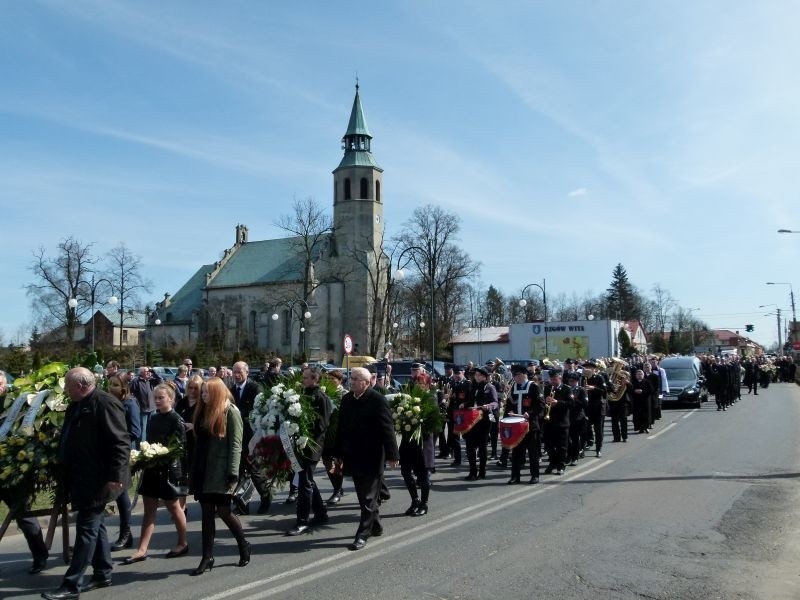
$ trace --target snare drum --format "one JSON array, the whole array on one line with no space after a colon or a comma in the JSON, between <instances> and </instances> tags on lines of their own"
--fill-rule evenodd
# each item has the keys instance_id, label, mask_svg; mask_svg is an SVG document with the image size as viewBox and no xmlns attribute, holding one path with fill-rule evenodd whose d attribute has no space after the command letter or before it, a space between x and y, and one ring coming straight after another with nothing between
<instances>
[{"instance_id":1,"label":"snare drum","mask_svg":"<svg viewBox=\"0 0 800 600\"><path fill-rule=\"evenodd\" d=\"M475 408L469 408L467 409L457 409L453 411L453 429L456 434L463 435L469 432L482 418L482 413L481 409Z\"/></svg>"},{"instance_id":2,"label":"snare drum","mask_svg":"<svg viewBox=\"0 0 800 600\"><path fill-rule=\"evenodd\" d=\"M525 437L529 430L529 423L524 417L518 416L508 416L499 420L499 435L502 447L509 450L515 448Z\"/></svg>"}]
</instances>

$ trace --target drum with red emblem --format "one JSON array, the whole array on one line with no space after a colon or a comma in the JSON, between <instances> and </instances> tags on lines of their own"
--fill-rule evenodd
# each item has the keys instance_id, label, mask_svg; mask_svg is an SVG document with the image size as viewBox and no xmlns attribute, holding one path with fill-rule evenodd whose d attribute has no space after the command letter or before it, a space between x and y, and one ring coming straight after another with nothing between
<instances>
[{"instance_id":1,"label":"drum with red emblem","mask_svg":"<svg viewBox=\"0 0 800 600\"><path fill-rule=\"evenodd\" d=\"M529 428L529 423L523 416L507 416L499 420L499 436L503 448L508 449L513 449L522 441L528 432Z\"/></svg>"},{"instance_id":2,"label":"drum with red emblem","mask_svg":"<svg viewBox=\"0 0 800 600\"><path fill-rule=\"evenodd\" d=\"M459 435L463 435L469 432L482 418L482 413L481 409L475 408L468 408L466 409L457 409L453 411L454 432Z\"/></svg>"}]
</instances>

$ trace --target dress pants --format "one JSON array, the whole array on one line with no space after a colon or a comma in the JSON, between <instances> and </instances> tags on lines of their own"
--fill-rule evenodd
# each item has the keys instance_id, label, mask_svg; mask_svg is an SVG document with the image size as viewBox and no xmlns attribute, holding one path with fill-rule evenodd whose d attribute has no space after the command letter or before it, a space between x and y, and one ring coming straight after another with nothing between
<instances>
[{"instance_id":1,"label":"dress pants","mask_svg":"<svg viewBox=\"0 0 800 600\"><path fill-rule=\"evenodd\" d=\"M547 424L545 430L545 444L549 458L549 464L548 468L561 469L565 468L569 439L569 435L570 429L568 425L562 426L555 424Z\"/></svg>"},{"instance_id":2,"label":"dress pants","mask_svg":"<svg viewBox=\"0 0 800 600\"><path fill-rule=\"evenodd\" d=\"M568 451L568 458L572 461L578 460L580 453L584 450L586 442L586 434L587 424L586 419L580 419L571 423L570 427Z\"/></svg>"},{"instance_id":3,"label":"dress pants","mask_svg":"<svg viewBox=\"0 0 800 600\"><path fill-rule=\"evenodd\" d=\"M595 449L599 453L602 449L604 433L605 414L592 417L589 421L589 434L593 434Z\"/></svg>"},{"instance_id":4,"label":"dress pants","mask_svg":"<svg viewBox=\"0 0 800 600\"><path fill-rule=\"evenodd\" d=\"M521 475L521 471L525 461L526 451L529 456L530 476L539 476L541 449L541 432L537 429L535 430L530 430L523 440L511 451L511 478L519 478Z\"/></svg>"},{"instance_id":5,"label":"dress pants","mask_svg":"<svg viewBox=\"0 0 800 600\"><path fill-rule=\"evenodd\" d=\"M447 423L448 433L448 445L453 457L455 463L460 463L462 458L461 445L461 440L459 435L455 434L454 429L454 423L452 419L448 419Z\"/></svg>"},{"instance_id":6,"label":"dress pants","mask_svg":"<svg viewBox=\"0 0 800 600\"><path fill-rule=\"evenodd\" d=\"M373 475L353 474L353 480L356 493L360 505L361 511L359 525L355 536L365 538L369 537L372 531L381 529L378 498L382 479L382 475Z\"/></svg>"},{"instance_id":7,"label":"dress pants","mask_svg":"<svg viewBox=\"0 0 800 600\"><path fill-rule=\"evenodd\" d=\"M487 459L487 444L490 432L490 423L488 419L484 417L468 432L464 436L466 444L466 450L470 473L474 475L485 475Z\"/></svg>"},{"instance_id":8,"label":"dress pants","mask_svg":"<svg viewBox=\"0 0 800 600\"><path fill-rule=\"evenodd\" d=\"M42 530L36 517L16 518L17 525L22 532L25 538L32 555L34 561L42 561L48 558L49 552L43 538Z\"/></svg>"},{"instance_id":9,"label":"dress pants","mask_svg":"<svg viewBox=\"0 0 800 600\"><path fill-rule=\"evenodd\" d=\"M298 524L308 524L310 513L313 510L315 517L321 517L327 514L327 510L323 501L321 495L313 477L314 470L316 466L316 461L313 464L305 466L298 474L299 478L298 482L297 499L297 520Z\"/></svg>"},{"instance_id":10,"label":"dress pants","mask_svg":"<svg viewBox=\"0 0 800 600\"><path fill-rule=\"evenodd\" d=\"M609 403L609 413L612 423L612 432L614 441L626 440L628 436L628 430L627 407L625 401L621 400Z\"/></svg>"},{"instance_id":11,"label":"dress pants","mask_svg":"<svg viewBox=\"0 0 800 600\"><path fill-rule=\"evenodd\" d=\"M75 540L72 558L68 569L63 579L62 585L72 590L80 591L84 574L90 563L93 569L93 576L99 579L110 579L113 567L108 538L104 520L104 506L86 508L78 510L75 523Z\"/></svg>"}]
</instances>

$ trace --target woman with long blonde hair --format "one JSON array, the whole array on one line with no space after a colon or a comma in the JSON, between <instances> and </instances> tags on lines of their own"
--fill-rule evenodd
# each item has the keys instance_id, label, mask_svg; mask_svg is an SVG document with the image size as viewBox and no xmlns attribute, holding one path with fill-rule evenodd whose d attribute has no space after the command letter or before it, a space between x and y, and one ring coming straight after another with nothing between
<instances>
[{"instance_id":1,"label":"woman with long blonde hair","mask_svg":"<svg viewBox=\"0 0 800 600\"><path fill-rule=\"evenodd\" d=\"M246 566L250 560L250 544L246 541L241 523L238 518L231 510L232 495L239 478L239 467L242 450L243 423L239 410L232 401L231 393L221 379L215 378L207 381L202 385L201 400L194 411L194 429L196 442L192 474L195 497L200 503L202 511L202 560L191 575L200 575L212 569L214 564L213 547L215 536L215 518L217 513L236 539L240 554L239 567Z\"/></svg>"}]
</instances>

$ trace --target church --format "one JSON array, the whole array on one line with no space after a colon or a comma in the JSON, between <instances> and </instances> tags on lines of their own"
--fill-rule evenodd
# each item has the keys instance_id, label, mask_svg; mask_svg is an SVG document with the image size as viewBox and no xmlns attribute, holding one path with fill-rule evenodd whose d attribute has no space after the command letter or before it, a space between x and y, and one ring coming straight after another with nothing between
<instances>
[{"instance_id":1,"label":"church","mask_svg":"<svg viewBox=\"0 0 800 600\"><path fill-rule=\"evenodd\" d=\"M374 354L382 348L385 340L385 303L388 260L383 252L383 207L382 170L371 153L372 138L364 114L357 84L356 91L346 132L342 139L343 157L333 173L333 216L331 228L314 234L270 240L250 241L247 225L236 225L234 244L223 251L220 260L201 266L174 295L167 294L148 317L148 336L156 346L205 344L212 351L258 351L283 357L286 363L304 356L311 360L328 360L339 363L343 355L343 338L346 333L354 339L354 354Z\"/></svg>"}]
</instances>

